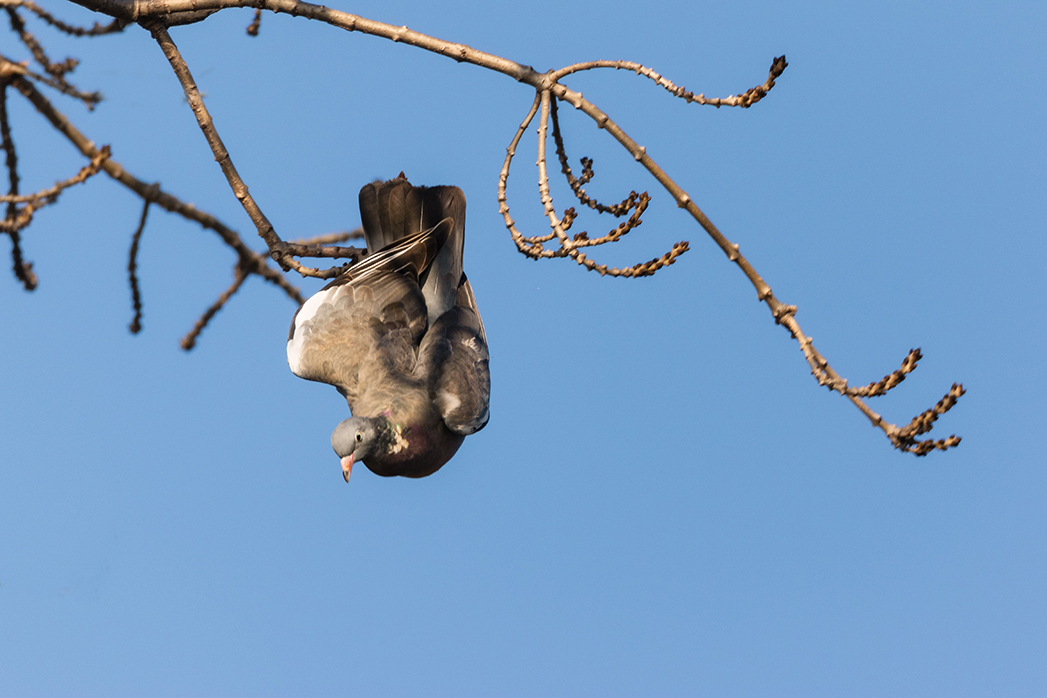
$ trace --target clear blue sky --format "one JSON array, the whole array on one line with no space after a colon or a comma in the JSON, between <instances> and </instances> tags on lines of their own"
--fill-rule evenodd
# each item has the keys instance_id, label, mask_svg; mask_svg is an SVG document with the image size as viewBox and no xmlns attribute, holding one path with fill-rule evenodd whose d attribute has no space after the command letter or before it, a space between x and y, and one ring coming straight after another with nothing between
<instances>
[{"instance_id":1,"label":"clear blue sky","mask_svg":"<svg viewBox=\"0 0 1047 698\"><path fill-rule=\"evenodd\" d=\"M154 209L141 248L145 332L133 337L125 258L140 206L129 192L100 176L38 215L23 244L40 277L39 291L25 294L3 264L0 298L0 694L15 696L1010 696L1047 694L1047 459L1044 454L1047 101L1041 88L1047 18L1043 2L733 3L389 3L369 0L338 8L471 45L544 70L598 57L638 60L698 93L726 96L763 82L772 57L785 53L791 65L767 100L747 111L690 106L627 72L577 76L566 82L611 114L686 190L752 261L838 370L856 385L883 377L916 345L927 357L905 384L873 406L903 424L961 380L969 391L934 433L963 435L960 449L920 459L898 453L850 404L814 383L795 343L773 321L739 271L614 143L573 110L563 112L570 156L597 159L590 192L608 200L648 188L654 198L644 226L597 258L619 265L649 259L684 238L693 250L651 280L605 280L566 261L534 263L517 254L497 212L496 183L504 152L534 93L509 79L414 49L304 20L265 15L260 38L245 36L250 10L226 11L198 25L173 29L236 163L261 206L285 239L356 227L358 187L404 170L415 184L458 184L469 198L466 263L490 337L493 389L490 424L433 478L384 480L361 468L346 486L328 436L348 410L334 389L294 378L283 350L294 303L252 278L186 356L177 341L229 282L234 258L209 232ZM160 52L142 29L95 41L60 38L32 22L53 57L79 56L78 84L108 97L94 113L56 96L63 111L130 171L215 214L251 238L251 224L230 193ZM29 191L75 171L83 161L16 96L11 113ZM529 232L543 231L531 132L514 166L509 205ZM84 10L49 1L53 13L90 24ZM614 224L590 215L575 226L602 233ZM553 191L560 209L572 203L559 180Z\"/></svg>"}]
</instances>

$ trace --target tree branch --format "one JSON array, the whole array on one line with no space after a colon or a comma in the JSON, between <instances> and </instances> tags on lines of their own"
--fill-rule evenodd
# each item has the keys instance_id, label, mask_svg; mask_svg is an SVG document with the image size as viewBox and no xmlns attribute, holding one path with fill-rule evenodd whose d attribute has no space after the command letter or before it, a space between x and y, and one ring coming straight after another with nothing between
<instances>
[{"instance_id":1,"label":"tree branch","mask_svg":"<svg viewBox=\"0 0 1047 698\"><path fill-rule=\"evenodd\" d=\"M247 246L236 232L226 226L213 216L204 212L166 192L158 185L145 183L127 171L115 160L109 158L102 161L102 170L112 178L132 191L144 201L150 201L164 209L192 221L216 233L226 245L233 249L251 272L258 275L282 289L290 298L300 304L305 302L298 289L292 285L277 271L268 266L266 255L258 253ZM11 77L11 85L30 101L36 109L86 157L93 159L99 156L101 151L40 93L27 78L19 76Z\"/></svg>"},{"instance_id":2,"label":"tree branch","mask_svg":"<svg viewBox=\"0 0 1047 698\"><path fill-rule=\"evenodd\" d=\"M405 44L499 72L531 86L536 91L534 102L511 142L500 174L498 192L499 209L517 249L531 258L569 257L588 269L614 276L645 276L673 263L689 247L687 242L678 242L660 258L624 269L609 268L590 259L579 249L615 241L639 225L647 194L632 195L616 207L602 206L587 197L580 187L592 177L591 160L583 160L583 177L574 179L567 164L554 102L563 100L585 114L623 146L698 223L752 284L759 301L767 305L775 322L784 326L797 342L818 383L848 398L875 426L883 430L896 448L921 455L955 446L961 440L954 436L938 441L918 441L914 438L930 430L935 420L950 409L964 392L958 384L936 406L916 417L904 428L886 422L866 405L863 398L881 395L896 386L918 365L919 350L912 350L900 369L874 384L850 389L801 329L796 319L797 307L780 301L735 244L718 229L690 197L618 124L581 94L560 83L561 79L578 72L603 68L626 69L648 79L679 98L702 105L748 107L764 99L788 65L784 56L774 58L764 83L728 98L708 98L680 87L643 65L625 61L594 61L579 63L542 74L530 67L456 43L443 41L417 32L297 0L73 0L79 4L127 22L139 22L153 33L180 81L199 124L234 193L251 218L273 257L285 269L294 269L304 275L326 278L340 274L344 266L321 270L301 266L293 256L354 257L355 248L331 248L327 246L283 243L247 190L217 132L186 65L165 28L173 23L196 21L224 8L247 7L300 16ZM539 195L552 232L541 236L523 236L510 216L506 192L510 166L523 134L535 116L539 114L538 143ZM569 238L567 234L577 215L572 207L561 218L554 207L547 170L546 145L550 115L562 170L578 200L600 212L622 214L632 208L631 218L609 234L592 240L584 232ZM238 265L235 283L202 319L202 327L243 282ZM556 240L560 249L545 249L545 244Z\"/></svg>"},{"instance_id":3,"label":"tree branch","mask_svg":"<svg viewBox=\"0 0 1047 698\"><path fill-rule=\"evenodd\" d=\"M239 289L249 274L245 272L241 266L237 265L234 269L234 281L203 314L188 334L181 340L180 344L183 350L190 351L195 345L197 338L213 318Z\"/></svg>"},{"instance_id":4,"label":"tree branch","mask_svg":"<svg viewBox=\"0 0 1047 698\"><path fill-rule=\"evenodd\" d=\"M132 321L129 326L131 333L136 334L140 332L142 328L141 320L142 314L142 307L140 291L137 276L137 258L140 240L144 231L151 202L147 198L144 202L138 226L133 235L129 256L128 268L134 314Z\"/></svg>"}]
</instances>

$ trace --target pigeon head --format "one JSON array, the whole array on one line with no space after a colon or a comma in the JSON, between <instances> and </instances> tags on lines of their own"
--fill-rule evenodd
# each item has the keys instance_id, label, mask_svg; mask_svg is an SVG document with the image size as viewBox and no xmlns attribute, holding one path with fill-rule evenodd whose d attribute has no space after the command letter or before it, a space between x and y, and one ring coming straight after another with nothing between
<instances>
[{"instance_id":1,"label":"pigeon head","mask_svg":"<svg viewBox=\"0 0 1047 698\"><path fill-rule=\"evenodd\" d=\"M386 440L382 438L388 430L384 419L355 416L340 422L333 432L331 438L332 447L341 460L344 478L348 483L353 463L366 459L378 453Z\"/></svg>"}]
</instances>

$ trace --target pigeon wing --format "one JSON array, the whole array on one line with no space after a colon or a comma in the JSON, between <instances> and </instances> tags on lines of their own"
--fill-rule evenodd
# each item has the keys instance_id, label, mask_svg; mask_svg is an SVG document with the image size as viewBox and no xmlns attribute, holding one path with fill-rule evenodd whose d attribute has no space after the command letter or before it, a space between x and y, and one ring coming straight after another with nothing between
<instances>
[{"instance_id":1,"label":"pigeon wing","mask_svg":"<svg viewBox=\"0 0 1047 698\"><path fill-rule=\"evenodd\" d=\"M293 373L303 378L335 385L351 405L362 389L361 378L389 371L412 372L416 348L424 336L428 325L426 305L417 278L426 270L446 240L452 226L450 221L444 221L433 228L408 237L366 258L309 299L298 311L292 321L287 344L288 363Z\"/></svg>"},{"instance_id":2,"label":"pigeon wing","mask_svg":"<svg viewBox=\"0 0 1047 698\"><path fill-rule=\"evenodd\" d=\"M428 384L430 395L449 431L465 436L474 433L485 426L489 418L490 383L489 356L484 329L468 280L463 276L453 308L439 317L427 333L421 344L419 355L419 368Z\"/></svg>"}]
</instances>

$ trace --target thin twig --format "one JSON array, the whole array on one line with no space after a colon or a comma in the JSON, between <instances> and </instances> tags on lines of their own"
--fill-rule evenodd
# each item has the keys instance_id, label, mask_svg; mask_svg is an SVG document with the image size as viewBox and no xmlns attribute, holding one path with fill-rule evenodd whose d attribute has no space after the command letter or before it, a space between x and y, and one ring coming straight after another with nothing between
<instances>
[{"instance_id":1,"label":"thin twig","mask_svg":"<svg viewBox=\"0 0 1047 698\"><path fill-rule=\"evenodd\" d=\"M583 204L601 213L610 213L617 217L624 215L633 208L639 195L634 191L625 199L619 203L607 206L588 196L582 186L592 179L594 172L592 168L592 159L582 158L583 170L583 178L575 178L569 164L559 125L557 103L554 99L550 106L550 116L552 120L554 140L558 157L561 164L561 171L565 176L576 197Z\"/></svg>"},{"instance_id":2,"label":"thin twig","mask_svg":"<svg viewBox=\"0 0 1047 698\"><path fill-rule=\"evenodd\" d=\"M229 300L239 289L249 274L238 264L234 270L234 281L204 313L191 330L180 342L181 348L188 352L194 347L200 334L217 312L221 310Z\"/></svg>"},{"instance_id":3,"label":"thin twig","mask_svg":"<svg viewBox=\"0 0 1047 698\"><path fill-rule=\"evenodd\" d=\"M148 184L130 173L110 157L102 162L102 168L109 176L129 189L144 200L149 200L166 210L181 216L215 232L225 244L235 251L245 268L280 288L293 300L300 305L305 300L298 289L287 281L283 275L269 266L267 255L258 253L247 246L238 234L213 216L183 201L152 184ZM11 84L30 101L37 110L85 156L94 159L101 151L40 93L29 80L16 75L11 80Z\"/></svg>"},{"instance_id":4,"label":"thin twig","mask_svg":"<svg viewBox=\"0 0 1047 698\"><path fill-rule=\"evenodd\" d=\"M136 334L141 331L142 305L139 284L137 277L137 258L140 240L145 227L151 201L147 199L144 202L138 226L133 235L129 256L128 268L134 313L133 319L129 326L131 333Z\"/></svg>"},{"instance_id":5,"label":"thin twig","mask_svg":"<svg viewBox=\"0 0 1047 698\"><path fill-rule=\"evenodd\" d=\"M30 51L34 58L50 77L45 77L26 70L24 75L55 88L63 93L83 101L88 110L93 110L96 105L103 98L99 92L84 93L67 81L65 75L77 67L78 61L70 58L60 63L53 63L35 37L26 30L24 22L15 7L6 7L11 27Z\"/></svg>"},{"instance_id":6,"label":"thin twig","mask_svg":"<svg viewBox=\"0 0 1047 698\"><path fill-rule=\"evenodd\" d=\"M10 128L7 105L7 84L3 84L0 90L0 137L5 154L5 164L8 171L9 187L8 196L14 197L18 195L20 179L18 172L18 164L16 151ZM16 203L11 199L7 204L6 218L13 218L17 211Z\"/></svg>"},{"instance_id":7,"label":"thin twig","mask_svg":"<svg viewBox=\"0 0 1047 698\"><path fill-rule=\"evenodd\" d=\"M290 241L290 244L305 246L320 245L330 245L355 239L364 239L364 232L361 226L351 231L345 231L334 233L330 233L309 238Z\"/></svg>"},{"instance_id":8,"label":"thin twig","mask_svg":"<svg viewBox=\"0 0 1047 698\"><path fill-rule=\"evenodd\" d=\"M537 161L539 178L538 187L541 202L545 213L550 222L550 226L563 250L569 251L572 246L572 242L567 236L553 206L553 201L550 190L547 169L546 146L550 108L551 92L543 89L540 93L541 105L539 115L538 140L538 156Z\"/></svg>"},{"instance_id":9,"label":"thin twig","mask_svg":"<svg viewBox=\"0 0 1047 698\"><path fill-rule=\"evenodd\" d=\"M537 93L530 109L524 118L506 151L506 156L499 176L498 195L499 211L502 215L511 236L519 251L536 260L540 258L546 258L554 256L555 252L543 248L542 242L549 240L555 235L552 234L540 241L529 240L522 235L516 226L515 222L509 214L509 207L507 201L507 186L511 163L521 139L537 112L541 103L541 95Z\"/></svg>"},{"instance_id":10,"label":"thin twig","mask_svg":"<svg viewBox=\"0 0 1047 698\"><path fill-rule=\"evenodd\" d=\"M97 36L120 32L128 25L128 21L121 19L117 19L106 25L95 24L90 28L83 28L68 24L55 18L35 3L28 0L0 0L0 7L14 8L23 7L37 15L40 19L64 33L78 37L91 36Z\"/></svg>"},{"instance_id":11,"label":"thin twig","mask_svg":"<svg viewBox=\"0 0 1047 698\"><path fill-rule=\"evenodd\" d=\"M255 37L259 35L262 13L262 9L256 9L253 19L247 28L246 33L250 36Z\"/></svg>"},{"instance_id":12,"label":"thin twig","mask_svg":"<svg viewBox=\"0 0 1047 698\"><path fill-rule=\"evenodd\" d=\"M110 146L106 145L100 149L95 157L76 174L69 178L56 183L51 187L32 194L21 195L13 194L0 196L0 202L7 202L11 206L17 203L32 203L37 210L44 205L55 202L61 192L70 187L84 182L91 177L101 171L103 163L110 157Z\"/></svg>"},{"instance_id":13,"label":"thin twig","mask_svg":"<svg viewBox=\"0 0 1047 698\"><path fill-rule=\"evenodd\" d=\"M540 91L541 106L538 133L538 147L539 191L543 207L555 237L562 247L550 256L568 256L589 270L604 275L628 278L653 275L657 271L674 263L677 258L689 249L687 241L677 243L666 253L658 258L624 268L611 267L595 262L577 248L614 241L640 224L639 216L646 207L647 199L630 220L608 235L596 241L588 240L584 234L568 240L563 223L556 213L550 191L547 170L546 144L552 97L550 90ZM568 218L573 221L573 210Z\"/></svg>"},{"instance_id":14,"label":"thin twig","mask_svg":"<svg viewBox=\"0 0 1047 698\"><path fill-rule=\"evenodd\" d=\"M102 95L98 92L88 93L82 92L63 79L58 79L41 75L21 65L12 63L4 67L8 73L17 73L54 89L65 95L73 97L83 102L89 111L94 109L97 103L102 100Z\"/></svg>"},{"instance_id":15,"label":"thin twig","mask_svg":"<svg viewBox=\"0 0 1047 698\"><path fill-rule=\"evenodd\" d=\"M629 61L618 61L600 60L574 64L550 73L550 80L556 81L577 72L601 68L612 68L616 70L628 70L650 79L675 96L683 99L689 103L693 102L702 105L708 105L718 107L725 106L747 108L758 102L774 87L776 78L780 77L788 65L784 55L774 59L767 80L761 85L751 88L743 93L726 98L707 98L702 94L696 95L682 87L676 85L656 72L640 64Z\"/></svg>"},{"instance_id":16,"label":"thin twig","mask_svg":"<svg viewBox=\"0 0 1047 698\"><path fill-rule=\"evenodd\" d=\"M5 218L0 230L7 233L11 240L12 267L16 277L27 291L33 291L38 285L38 279L33 269L32 263L25 260L22 253L19 231L31 220L33 208L28 203L20 214L15 202L8 202ZM17 196L19 187L18 161L14 142L11 133L7 105L7 92L9 83L0 83L0 140L5 153L5 163L8 173L10 195Z\"/></svg>"},{"instance_id":17,"label":"thin twig","mask_svg":"<svg viewBox=\"0 0 1047 698\"><path fill-rule=\"evenodd\" d=\"M597 246L616 241L626 234L639 226L642 222L641 217L650 202L650 196L644 192L636 196L632 215L606 235L590 239L585 232L578 233L572 238L573 246L578 247Z\"/></svg>"},{"instance_id":18,"label":"thin twig","mask_svg":"<svg viewBox=\"0 0 1047 698\"><path fill-rule=\"evenodd\" d=\"M189 69L164 25L158 21L143 24L153 35L182 85L187 100L207 141L235 196L255 225L259 235L266 242L272 257L284 270L293 269L303 275L321 278L333 278L341 274L343 269L339 267L323 270L303 266L293 258L295 251L280 239L272 225L250 194L247 186L238 173L205 105Z\"/></svg>"},{"instance_id":19,"label":"thin twig","mask_svg":"<svg viewBox=\"0 0 1047 698\"><path fill-rule=\"evenodd\" d=\"M873 397L883 395L904 381L906 376L916 368L922 357L921 350L917 348L911 350L902 363L901 367L877 382L856 388L848 388L846 394L861 397Z\"/></svg>"}]
</instances>

